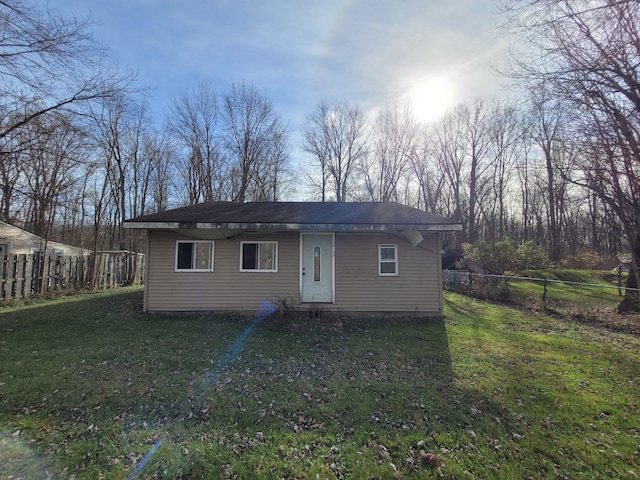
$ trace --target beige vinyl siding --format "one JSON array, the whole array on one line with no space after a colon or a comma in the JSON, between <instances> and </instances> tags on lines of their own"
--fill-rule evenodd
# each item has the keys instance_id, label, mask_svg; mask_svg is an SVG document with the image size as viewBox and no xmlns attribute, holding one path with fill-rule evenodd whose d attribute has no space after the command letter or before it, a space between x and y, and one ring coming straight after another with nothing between
<instances>
[{"instance_id":1,"label":"beige vinyl siding","mask_svg":"<svg viewBox=\"0 0 640 480\"><path fill-rule=\"evenodd\" d=\"M175 272L175 252L177 240L190 240L189 237L170 232L149 231L149 241L147 279L145 289L145 308L149 311L243 311L249 313L257 311L262 300L286 299L289 305L297 305L301 310L319 307L300 303L300 234L296 232L271 234L245 234L229 239L215 239L214 272ZM321 304L319 308L341 312L415 313L425 315L442 313L442 301L439 239L437 234L423 234L425 240L417 247L413 247L405 237L392 234L368 232L364 233L335 233L335 304ZM240 245L242 241L274 241L278 243L278 272L240 272ZM379 276L378 271L378 248L380 244L397 246L398 276ZM204 240L200 234L197 240Z\"/></svg>"},{"instance_id":2,"label":"beige vinyl siding","mask_svg":"<svg viewBox=\"0 0 640 480\"><path fill-rule=\"evenodd\" d=\"M364 233L354 234L336 233L335 245L336 310L347 312L410 312L426 314L442 313L442 298L440 274L440 252L437 234L423 234L425 240L417 247L413 247L403 236L380 233ZM398 276L379 276L378 271L378 248L380 244L388 245L397 244L398 266Z\"/></svg>"},{"instance_id":3,"label":"beige vinyl siding","mask_svg":"<svg viewBox=\"0 0 640 480\"><path fill-rule=\"evenodd\" d=\"M228 310L253 312L259 310L261 300L273 301L284 297L290 302L299 302L299 234L294 232L265 235L244 234L230 239L215 239L213 272L203 272L175 271L175 252L177 240L190 240L189 237L169 232L149 231L149 251L148 278L146 286L146 310L151 311L219 311ZM240 272L240 241L273 241L278 243L278 272Z\"/></svg>"}]
</instances>

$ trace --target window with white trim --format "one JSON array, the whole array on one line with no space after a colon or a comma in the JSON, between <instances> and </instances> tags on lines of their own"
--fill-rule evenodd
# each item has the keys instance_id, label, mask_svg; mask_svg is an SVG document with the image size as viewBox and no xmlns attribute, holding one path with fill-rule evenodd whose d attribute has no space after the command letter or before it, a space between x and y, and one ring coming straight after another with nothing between
<instances>
[{"instance_id":1,"label":"window with white trim","mask_svg":"<svg viewBox=\"0 0 640 480\"><path fill-rule=\"evenodd\" d=\"M262 241L256 242L241 242L240 267L240 271L247 272L253 271L272 272L277 272L277 242Z\"/></svg>"},{"instance_id":2,"label":"window with white trim","mask_svg":"<svg viewBox=\"0 0 640 480\"><path fill-rule=\"evenodd\" d=\"M175 271L202 272L208 272L213 271L214 263L214 241L176 241Z\"/></svg>"},{"instance_id":3,"label":"window with white trim","mask_svg":"<svg viewBox=\"0 0 640 480\"><path fill-rule=\"evenodd\" d=\"M379 275L384 276L398 276L398 264L397 245L384 245L380 244L378 249L379 253Z\"/></svg>"}]
</instances>

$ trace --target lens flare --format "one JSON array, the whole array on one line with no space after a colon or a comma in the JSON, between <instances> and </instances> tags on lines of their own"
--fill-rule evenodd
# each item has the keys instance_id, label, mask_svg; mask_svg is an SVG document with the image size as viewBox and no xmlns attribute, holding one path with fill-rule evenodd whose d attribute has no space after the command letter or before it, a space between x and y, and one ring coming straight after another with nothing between
<instances>
[{"instance_id":1,"label":"lens flare","mask_svg":"<svg viewBox=\"0 0 640 480\"><path fill-rule=\"evenodd\" d=\"M274 305L267 301L263 300L259 311L250 326L246 328L242 334L231 345L222 359L212 371L207 372L205 381L210 384L219 384L220 376L239 355L243 349L247 339L254 328L276 311ZM159 439L128 478L128 480L134 480L140 473L158 449L163 444L163 439Z\"/></svg>"},{"instance_id":2,"label":"lens flare","mask_svg":"<svg viewBox=\"0 0 640 480\"><path fill-rule=\"evenodd\" d=\"M132 480L138 475L148 462L156 451L161 445L163 443L163 439L159 439L156 443L138 465L134 472L128 477L128 480Z\"/></svg>"}]
</instances>

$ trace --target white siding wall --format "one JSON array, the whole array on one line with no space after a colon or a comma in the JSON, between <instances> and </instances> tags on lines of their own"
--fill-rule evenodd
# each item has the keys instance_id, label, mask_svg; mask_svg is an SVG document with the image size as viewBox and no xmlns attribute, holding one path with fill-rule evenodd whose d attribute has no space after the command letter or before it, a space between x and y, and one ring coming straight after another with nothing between
<instances>
[{"instance_id":1,"label":"white siding wall","mask_svg":"<svg viewBox=\"0 0 640 480\"><path fill-rule=\"evenodd\" d=\"M48 241L31 233L0 221L0 244L7 245L9 249L3 254L29 254L33 253L33 249L40 250L47 248L47 255L53 255L61 251L66 256L79 256L86 255L90 252L81 248L68 245L52 241Z\"/></svg>"}]
</instances>

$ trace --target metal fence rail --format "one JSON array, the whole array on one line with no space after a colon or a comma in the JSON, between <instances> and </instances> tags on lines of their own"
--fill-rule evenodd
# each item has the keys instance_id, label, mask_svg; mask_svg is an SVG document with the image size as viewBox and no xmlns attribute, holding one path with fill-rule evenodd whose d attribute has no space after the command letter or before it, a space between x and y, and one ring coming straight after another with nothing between
<instances>
[{"instance_id":1,"label":"metal fence rail","mask_svg":"<svg viewBox=\"0 0 640 480\"><path fill-rule=\"evenodd\" d=\"M471 278L493 278L502 279L506 281L511 280L520 280L545 283L555 283L572 285L589 287L608 288L640 292L640 289L628 288L622 285L612 285L576 282L554 279L506 275L486 274L472 273L468 271L461 271L447 270L443 272L443 281L445 285L452 284L469 282Z\"/></svg>"},{"instance_id":2,"label":"metal fence rail","mask_svg":"<svg viewBox=\"0 0 640 480\"><path fill-rule=\"evenodd\" d=\"M527 277L505 275L483 274L477 274L467 273L472 277L500 278L506 280L517 280L536 281L544 284L549 283L555 283L588 287L607 288L617 289L620 291L633 291L640 292L640 289L628 288L622 285L609 285L603 284L585 283L543 278Z\"/></svg>"},{"instance_id":3,"label":"metal fence rail","mask_svg":"<svg viewBox=\"0 0 640 480\"><path fill-rule=\"evenodd\" d=\"M465 271L444 271L443 276L443 286L466 293L483 298L520 304L529 304L532 299L539 298L546 309L551 303L556 308L566 308L572 305L574 309L589 308L600 305L616 305L627 292L640 292L639 288L625 288L622 276L617 275L617 284L591 283L551 278L543 278L509 275L500 275L476 273ZM507 287L520 282L534 283L539 285L539 291L515 288L500 288L501 284ZM583 291L569 291L559 286L575 287ZM617 295L610 293L611 289L617 290ZM576 297L585 299L576 301ZM485 288L488 283L490 288ZM599 294L598 289L602 289Z\"/></svg>"}]
</instances>

